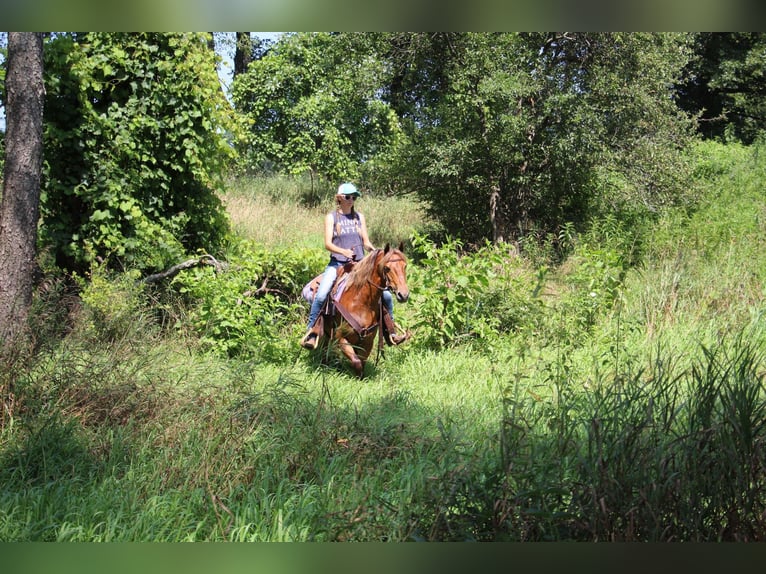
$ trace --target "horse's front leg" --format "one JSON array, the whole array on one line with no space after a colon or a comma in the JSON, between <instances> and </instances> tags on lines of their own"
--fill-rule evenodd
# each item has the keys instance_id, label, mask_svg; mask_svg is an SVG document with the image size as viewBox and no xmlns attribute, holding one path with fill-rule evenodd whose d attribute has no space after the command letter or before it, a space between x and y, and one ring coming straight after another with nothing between
<instances>
[{"instance_id":1,"label":"horse's front leg","mask_svg":"<svg viewBox=\"0 0 766 574\"><path fill-rule=\"evenodd\" d=\"M364 372L364 362L357 355L355 348L345 337L338 340L340 350L343 354L350 362L358 377L362 379Z\"/></svg>"}]
</instances>

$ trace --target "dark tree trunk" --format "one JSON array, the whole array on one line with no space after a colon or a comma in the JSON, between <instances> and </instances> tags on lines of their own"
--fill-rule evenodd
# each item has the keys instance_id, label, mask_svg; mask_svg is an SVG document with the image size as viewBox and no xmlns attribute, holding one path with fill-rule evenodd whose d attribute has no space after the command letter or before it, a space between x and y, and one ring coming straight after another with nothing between
<instances>
[{"instance_id":1,"label":"dark tree trunk","mask_svg":"<svg viewBox=\"0 0 766 574\"><path fill-rule=\"evenodd\" d=\"M236 32L236 45L234 59L234 76L244 73L252 60L252 44L250 32Z\"/></svg>"},{"instance_id":2,"label":"dark tree trunk","mask_svg":"<svg viewBox=\"0 0 766 574\"><path fill-rule=\"evenodd\" d=\"M26 333L28 313L32 298L39 210L42 154L42 127L44 94L43 71L43 35L39 33L19 33L9 32L6 83L6 151L2 200L0 204L0 347L4 347Z\"/></svg>"}]
</instances>

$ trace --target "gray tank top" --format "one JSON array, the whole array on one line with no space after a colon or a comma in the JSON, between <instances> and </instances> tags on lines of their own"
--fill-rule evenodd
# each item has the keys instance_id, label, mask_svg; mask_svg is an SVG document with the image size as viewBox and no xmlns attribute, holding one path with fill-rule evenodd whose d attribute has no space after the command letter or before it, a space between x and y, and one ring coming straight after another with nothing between
<instances>
[{"instance_id":1,"label":"gray tank top","mask_svg":"<svg viewBox=\"0 0 766 574\"><path fill-rule=\"evenodd\" d=\"M346 249L350 249L354 251L357 261L360 261L364 256L364 252L363 241L360 232L360 224L358 212L353 212L347 215L334 210L333 215L333 233L332 242L337 246ZM348 262L348 258L338 254L334 253L330 256L332 260L342 263Z\"/></svg>"}]
</instances>

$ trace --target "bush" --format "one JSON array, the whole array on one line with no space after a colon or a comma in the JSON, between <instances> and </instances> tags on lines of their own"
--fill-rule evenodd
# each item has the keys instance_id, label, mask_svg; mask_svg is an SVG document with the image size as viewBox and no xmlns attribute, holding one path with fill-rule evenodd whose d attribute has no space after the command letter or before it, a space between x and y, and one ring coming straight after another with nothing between
<instances>
[{"instance_id":1,"label":"bush","mask_svg":"<svg viewBox=\"0 0 766 574\"><path fill-rule=\"evenodd\" d=\"M209 267L191 269L173 279L172 288L184 297L190 307L188 317L189 325L200 338L203 347L226 356L257 356L266 360L283 361L295 348L294 340L284 336L292 331L306 309L305 303L299 298L302 288L324 264L324 258L320 262L314 250L287 249L270 251L252 242L241 241L230 247L228 266L224 271L218 272Z\"/></svg>"},{"instance_id":2,"label":"bush","mask_svg":"<svg viewBox=\"0 0 766 574\"><path fill-rule=\"evenodd\" d=\"M139 276L138 271L121 273L111 271L101 264L94 264L90 272L84 277L74 276L80 287L80 297L82 304L81 313L77 320L77 327L83 336L106 342L115 341L125 338L146 326L149 310L142 282L138 282Z\"/></svg>"},{"instance_id":3,"label":"bush","mask_svg":"<svg viewBox=\"0 0 766 574\"><path fill-rule=\"evenodd\" d=\"M414 328L418 331L417 340L423 346L437 348L454 345L468 339L491 340L500 332L522 329L537 320L541 306L539 298L541 275L536 278L525 266L510 244L487 245L471 253L462 253L462 242L457 239L448 239L440 247L417 233L412 240L418 265L411 267L411 281L416 302L414 314Z\"/></svg>"}]
</instances>

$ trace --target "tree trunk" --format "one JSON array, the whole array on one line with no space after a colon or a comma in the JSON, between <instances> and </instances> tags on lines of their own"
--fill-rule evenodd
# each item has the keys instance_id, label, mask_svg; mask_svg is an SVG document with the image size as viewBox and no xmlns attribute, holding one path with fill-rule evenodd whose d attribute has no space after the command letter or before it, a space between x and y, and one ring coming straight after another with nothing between
<instances>
[{"instance_id":1,"label":"tree trunk","mask_svg":"<svg viewBox=\"0 0 766 574\"><path fill-rule=\"evenodd\" d=\"M252 60L252 44L250 32L236 32L236 43L234 59L234 77L247 71L248 66Z\"/></svg>"},{"instance_id":2,"label":"tree trunk","mask_svg":"<svg viewBox=\"0 0 766 574\"><path fill-rule=\"evenodd\" d=\"M26 335L28 314L32 299L40 193L42 153L42 129L44 94L43 71L43 35L39 33L8 33L8 57L6 81L6 153L2 199L0 203L0 348L8 346L20 336Z\"/></svg>"},{"instance_id":3,"label":"tree trunk","mask_svg":"<svg viewBox=\"0 0 766 574\"><path fill-rule=\"evenodd\" d=\"M499 185L493 184L490 189L490 220L492 228L493 242L495 244L502 243L505 239L501 203L500 189Z\"/></svg>"}]
</instances>

